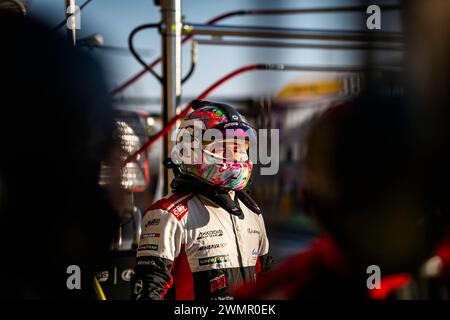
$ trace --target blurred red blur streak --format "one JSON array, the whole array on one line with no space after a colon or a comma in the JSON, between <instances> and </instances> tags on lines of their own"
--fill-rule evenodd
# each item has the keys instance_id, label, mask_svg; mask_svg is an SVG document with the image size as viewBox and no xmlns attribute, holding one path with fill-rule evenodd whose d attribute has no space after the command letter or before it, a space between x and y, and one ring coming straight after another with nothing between
<instances>
[{"instance_id":1,"label":"blurred red blur streak","mask_svg":"<svg viewBox=\"0 0 450 320\"><path fill-rule=\"evenodd\" d=\"M389 275L382 277L381 282L381 289L375 289L369 290L369 295L372 300L386 300L389 296L392 293L396 290L406 285L410 281L411 277L408 273L404 273L398 274Z\"/></svg>"},{"instance_id":2,"label":"blurred red blur streak","mask_svg":"<svg viewBox=\"0 0 450 320\"><path fill-rule=\"evenodd\" d=\"M172 119L161 131L154 135L138 150L132 154L125 160L123 164L134 161L139 155L147 150L161 137L165 135L170 131L177 121L185 117L189 112L191 108L191 102L181 111L181 113ZM252 64L240 68L230 73L216 82L196 98L201 100L207 98L211 92L224 83L238 75L245 72L253 70L262 69L266 66L264 65L256 64Z\"/></svg>"},{"instance_id":3,"label":"blurred red blur streak","mask_svg":"<svg viewBox=\"0 0 450 320\"><path fill-rule=\"evenodd\" d=\"M127 88L132 84L138 80L144 75L147 73L147 69L143 69L138 73L112 91L110 95L115 95L123 91ZM219 21L233 16L244 14L245 12L244 10L240 10L238 11L233 11L216 17L208 21L207 24L214 24ZM161 57L155 59L148 67L153 68L161 62ZM190 35L182 39L182 45L191 39L194 36Z\"/></svg>"}]
</instances>

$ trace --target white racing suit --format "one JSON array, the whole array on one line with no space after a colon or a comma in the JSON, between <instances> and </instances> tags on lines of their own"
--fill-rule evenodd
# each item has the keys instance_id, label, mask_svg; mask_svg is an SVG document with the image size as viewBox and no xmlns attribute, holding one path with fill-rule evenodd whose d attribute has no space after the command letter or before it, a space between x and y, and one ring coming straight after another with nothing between
<instances>
[{"instance_id":1,"label":"white racing suit","mask_svg":"<svg viewBox=\"0 0 450 320\"><path fill-rule=\"evenodd\" d=\"M272 259L268 256L269 246L263 219L256 204L243 191L222 193L216 198L207 190L207 197L199 193L177 192L158 201L147 210L143 218L141 238L138 247L135 274L132 279L132 295L134 299L156 299L209 300L232 299L230 289L239 284L255 281L258 273L267 269ZM228 198L222 203L219 198ZM249 203L253 210L249 210ZM212 199L218 199L215 203Z\"/></svg>"}]
</instances>

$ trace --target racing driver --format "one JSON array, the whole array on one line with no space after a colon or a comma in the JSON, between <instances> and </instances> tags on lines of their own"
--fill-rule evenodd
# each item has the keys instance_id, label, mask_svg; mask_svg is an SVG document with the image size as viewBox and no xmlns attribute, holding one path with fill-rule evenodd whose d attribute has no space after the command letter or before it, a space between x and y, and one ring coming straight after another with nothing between
<instances>
[{"instance_id":1,"label":"racing driver","mask_svg":"<svg viewBox=\"0 0 450 320\"><path fill-rule=\"evenodd\" d=\"M249 156L249 144L256 142L256 135L245 118L232 107L226 104L200 100L195 100L192 105L194 110L182 122L177 132L178 153L172 153L172 158L167 165L173 169L175 177L171 183L172 193L155 203L147 209L142 222L142 233L137 252L137 259L134 275L131 282L132 298L138 300L172 299L181 300L221 300L234 299L231 295L233 287L245 283L255 282L258 275L268 269L272 260L269 254L269 245L261 211L246 189L250 179L253 165ZM200 135L196 134L198 128L201 128Z\"/></svg>"}]
</instances>

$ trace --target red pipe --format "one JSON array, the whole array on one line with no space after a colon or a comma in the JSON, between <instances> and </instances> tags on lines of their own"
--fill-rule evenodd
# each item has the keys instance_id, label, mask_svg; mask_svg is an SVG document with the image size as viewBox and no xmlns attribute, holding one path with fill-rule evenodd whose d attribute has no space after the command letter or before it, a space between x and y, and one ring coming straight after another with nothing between
<instances>
[{"instance_id":1,"label":"red pipe","mask_svg":"<svg viewBox=\"0 0 450 320\"><path fill-rule=\"evenodd\" d=\"M111 92L111 95L115 95L123 91L139 79L148 72L147 69L144 69L116 88ZM208 21L207 24L214 24L219 21L233 16L240 15L241 15L245 13L244 9L239 11L234 11L220 15ZM153 61L148 67L153 68L161 62L161 57L159 57ZM189 35L182 39L182 45L193 37L193 35Z\"/></svg>"},{"instance_id":2,"label":"red pipe","mask_svg":"<svg viewBox=\"0 0 450 320\"><path fill-rule=\"evenodd\" d=\"M170 121L161 131L154 135L138 150L132 154L124 161L123 166L127 163L135 160L139 154L144 152L150 148L159 138L165 135L170 131L177 121L185 117L189 112L191 108L191 103L189 103L182 111L181 113L172 119ZM265 67L265 65L257 64L252 64L240 68L230 73L216 82L203 92L197 99L203 99L207 98L210 93L218 87L232 78L244 72L254 70L261 69Z\"/></svg>"}]
</instances>

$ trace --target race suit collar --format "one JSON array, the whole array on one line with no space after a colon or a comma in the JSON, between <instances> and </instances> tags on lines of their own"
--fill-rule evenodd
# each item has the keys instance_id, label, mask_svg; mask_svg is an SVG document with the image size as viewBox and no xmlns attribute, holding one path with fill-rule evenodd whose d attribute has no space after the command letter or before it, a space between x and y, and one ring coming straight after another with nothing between
<instances>
[{"instance_id":1,"label":"race suit collar","mask_svg":"<svg viewBox=\"0 0 450 320\"><path fill-rule=\"evenodd\" d=\"M244 191L239 191L227 190L220 188L214 186L197 178L197 177L182 173L181 173L171 182L171 187L174 193L186 192L190 193L199 194L205 197L224 209L231 214L239 216L243 213L239 205L238 199L242 201L248 208L258 214L261 213L259 208L252 198Z\"/></svg>"}]
</instances>

